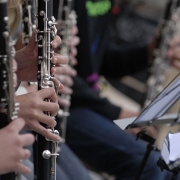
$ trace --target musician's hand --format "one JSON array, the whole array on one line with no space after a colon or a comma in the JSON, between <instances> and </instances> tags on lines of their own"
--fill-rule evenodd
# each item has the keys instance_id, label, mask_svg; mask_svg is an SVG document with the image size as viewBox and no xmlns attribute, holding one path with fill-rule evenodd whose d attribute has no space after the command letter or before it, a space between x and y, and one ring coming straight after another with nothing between
<instances>
[{"instance_id":1,"label":"musician's hand","mask_svg":"<svg viewBox=\"0 0 180 180\"><path fill-rule=\"evenodd\" d=\"M180 45L179 47L180 42L180 38L176 37L177 38L172 39L169 45L169 49L167 53L167 56L171 62L171 66L172 65L177 68L180 69Z\"/></svg>"},{"instance_id":2,"label":"musician's hand","mask_svg":"<svg viewBox=\"0 0 180 180\"><path fill-rule=\"evenodd\" d=\"M45 124L50 127L55 127L57 123L56 122L53 117L44 114L44 112L48 112L47 111L51 113L51 116L55 116L57 113L59 109L59 105L57 103L57 96L54 89L52 88L47 88L49 89L45 89L38 91L34 92L23 95L17 96L16 99L17 102L20 102L21 106L19 113L19 117L25 118L24 119L26 123L25 128L28 129L35 131L47 138L54 141L60 141L60 137L57 135L55 135L49 131L40 124L41 123ZM47 98L51 100L51 102L46 102L43 100Z\"/></svg>"},{"instance_id":3,"label":"musician's hand","mask_svg":"<svg viewBox=\"0 0 180 180\"><path fill-rule=\"evenodd\" d=\"M158 137L157 136L157 131L153 126L149 126L151 127L148 127L146 134L154 138ZM125 131L135 136L142 130L146 127L139 127L137 128L128 129Z\"/></svg>"},{"instance_id":4,"label":"musician's hand","mask_svg":"<svg viewBox=\"0 0 180 180\"><path fill-rule=\"evenodd\" d=\"M35 33L33 33L33 34L28 45L20 50L16 52L16 54L15 58L18 64L18 68L17 73L18 79L22 81L36 81L37 79L37 54L38 56L37 49L37 44L35 41ZM61 67L58 65L64 65L68 63L68 57L61 55L55 53L51 61L54 65L56 67L52 67L51 72L53 74L55 74L55 72L59 73L61 71ZM53 48L57 48L60 45L61 41L60 37L58 36L56 36L54 40L52 42L52 46Z\"/></svg>"},{"instance_id":5,"label":"musician's hand","mask_svg":"<svg viewBox=\"0 0 180 180\"><path fill-rule=\"evenodd\" d=\"M23 149L24 145L25 146L31 145L34 141L34 139L33 135L30 134L20 135L19 132L23 127L25 125L25 121L22 119L17 119L13 121L10 124L4 128L0 130L0 142L1 146L0 157L1 162L0 165L0 174L2 174L10 172L16 172L24 174L30 173L31 170L27 167L23 165L20 161L20 160L27 159L30 157L30 151L27 149Z\"/></svg>"}]
</instances>

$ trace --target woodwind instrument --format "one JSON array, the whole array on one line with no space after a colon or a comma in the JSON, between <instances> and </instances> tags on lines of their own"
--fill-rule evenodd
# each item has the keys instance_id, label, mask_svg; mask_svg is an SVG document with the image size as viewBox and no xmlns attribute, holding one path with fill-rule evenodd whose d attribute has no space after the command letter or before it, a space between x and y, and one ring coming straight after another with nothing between
<instances>
[{"instance_id":1,"label":"woodwind instrument","mask_svg":"<svg viewBox=\"0 0 180 180\"><path fill-rule=\"evenodd\" d=\"M51 42L54 38L56 35L57 31L55 26L56 24L55 19L52 14L53 2L53 0L36 0L37 14L37 34L36 38L38 45L38 72L37 76L38 84L38 90L44 89L45 88L54 87L57 93L57 88L59 88L59 84L55 84L54 82L54 78L51 73L51 69L52 65L51 63L51 59L54 53L52 49ZM56 180L56 157L60 154L57 154L58 143L47 139L41 135L37 133L36 140L36 149L34 153L36 154L36 157L34 161L35 167L35 179L38 180ZM53 128L49 127L45 125L42 126L46 127L51 133L58 134L60 133ZM45 112L46 116L51 116L50 112ZM45 99L45 101L49 101L50 103L50 99Z\"/></svg>"},{"instance_id":2,"label":"woodwind instrument","mask_svg":"<svg viewBox=\"0 0 180 180\"><path fill-rule=\"evenodd\" d=\"M28 2L24 1L22 5L23 10L22 25L23 29L22 36L22 42L25 46L26 45L29 43L30 38L32 35L32 12L31 14L32 8L32 1L30 0L26 1Z\"/></svg>"},{"instance_id":3,"label":"woodwind instrument","mask_svg":"<svg viewBox=\"0 0 180 180\"><path fill-rule=\"evenodd\" d=\"M74 10L72 10L72 0L67 0L67 4L65 6L63 0L60 0L59 5L58 21L59 21L59 29L61 39L62 39L59 51L59 54L65 55L69 57L70 53L69 44L71 37L71 31L73 26L77 24L76 23L77 16ZM61 107L61 108L58 112L58 118L60 129L60 135L62 139L62 142L65 142L66 130L67 119L70 114L69 111L69 107ZM69 102L71 98L70 95L61 94L61 98L63 99L67 99ZM69 60L69 64L71 67L71 63Z\"/></svg>"},{"instance_id":4,"label":"woodwind instrument","mask_svg":"<svg viewBox=\"0 0 180 180\"><path fill-rule=\"evenodd\" d=\"M12 120L16 120L14 119L18 118L19 103L15 103L14 94L14 90L13 69L13 59L15 54L15 50L13 47L12 39L10 37L8 27L7 5L8 0L0 0L0 24L1 22L0 31L0 80L1 78L0 85L0 128L2 128L6 126ZM21 180L21 175L19 174L11 173L7 173L9 174L1 175L1 180Z\"/></svg>"},{"instance_id":5,"label":"woodwind instrument","mask_svg":"<svg viewBox=\"0 0 180 180\"><path fill-rule=\"evenodd\" d=\"M179 3L179 0L169 0L166 6L166 9L164 17L161 23L161 25L158 39L157 40L157 44L154 53L155 56L152 68L151 69L152 74L149 79L148 82L148 91L144 106L147 107L156 97L163 89L164 87L164 83L166 79L165 74L164 74L169 65L169 61L167 58L167 52L169 47L169 43L172 38L176 28L177 20L176 16L179 14L179 8L177 8Z\"/></svg>"}]
</instances>

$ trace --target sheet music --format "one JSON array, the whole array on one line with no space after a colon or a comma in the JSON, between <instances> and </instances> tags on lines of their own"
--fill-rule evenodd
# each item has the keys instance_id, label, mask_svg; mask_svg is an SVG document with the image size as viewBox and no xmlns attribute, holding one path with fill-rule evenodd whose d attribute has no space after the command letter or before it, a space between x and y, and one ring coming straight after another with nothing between
<instances>
[{"instance_id":1,"label":"sheet music","mask_svg":"<svg viewBox=\"0 0 180 180\"><path fill-rule=\"evenodd\" d=\"M133 123L137 123L139 122L146 121L158 118L162 116L180 97L180 78L177 80L162 92L150 105L150 106L147 107Z\"/></svg>"},{"instance_id":2,"label":"sheet music","mask_svg":"<svg viewBox=\"0 0 180 180\"><path fill-rule=\"evenodd\" d=\"M179 144L180 137L180 133L172 134L173 133L168 133L168 134L164 140L162 149L161 150L161 155L166 164L169 165L179 160L180 156L180 142Z\"/></svg>"},{"instance_id":3,"label":"sheet music","mask_svg":"<svg viewBox=\"0 0 180 180\"><path fill-rule=\"evenodd\" d=\"M180 142L179 144L180 138L180 133L175 133L177 134L169 134L170 148L170 155L169 159L170 161L174 161L180 157Z\"/></svg>"}]
</instances>

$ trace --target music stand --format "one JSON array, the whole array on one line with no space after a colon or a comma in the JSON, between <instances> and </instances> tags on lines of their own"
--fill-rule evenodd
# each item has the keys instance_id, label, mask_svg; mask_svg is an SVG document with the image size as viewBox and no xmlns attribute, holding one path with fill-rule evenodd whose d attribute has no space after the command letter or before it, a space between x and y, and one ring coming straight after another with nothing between
<instances>
[{"instance_id":1,"label":"music stand","mask_svg":"<svg viewBox=\"0 0 180 180\"><path fill-rule=\"evenodd\" d=\"M163 116L170 108L180 97L180 74L178 74L172 82L167 86L163 92L158 95L155 99L148 107L144 109L140 115L130 124L125 128L127 129L139 127L146 126L146 127L159 124L167 124L167 123L172 125L180 123L180 117L175 114L171 114ZM137 139L141 139L144 140L150 144L147 145L147 149L142 162L140 168L136 177L136 180L139 180L146 164L150 154L152 150L158 150L154 145L155 139L151 137L146 134L146 129L143 130L137 134Z\"/></svg>"}]
</instances>

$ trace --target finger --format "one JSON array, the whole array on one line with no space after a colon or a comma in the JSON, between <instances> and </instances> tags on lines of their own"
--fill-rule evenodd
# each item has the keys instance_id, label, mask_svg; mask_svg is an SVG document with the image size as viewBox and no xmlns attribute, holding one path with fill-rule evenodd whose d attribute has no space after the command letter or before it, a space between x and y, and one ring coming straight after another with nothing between
<instances>
[{"instance_id":1,"label":"finger","mask_svg":"<svg viewBox=\"0 0 180 180\"><path fill-rule=\"evenodd\" d=\"M173 54L173 58L176 59L180 59L180 47L175 47L177 48L174 48Z\"/></svg>"},{"instance_id":2,"label":"finger","mask_svg":"<svg viewBox=\"0 0 180 180\"><path fill-rule=\"evenodd\" d=\"M23 128L25 125L25 121L23 119L19 118L14 120L6 127L8 128L17 132L18 132L23 129Z\"/></svg>"},{"instance_id":3,"label":"finger","mask_svg":"<svg viewBox=\"0 0 180 180\"><path fill-rule=\"evenodd\" d=\"M61 38L59 36L55 36L54 40L51 42L51 44L53 48L57 48L61 43Z\"/></svg>"},{"instance_id":4,"label":"finger","mask_svg":"<svg viewBox=\"0 0 180 180\"><path fill-rule=\"evenodd\" d=\"M73 85L73 81L71 77L66 75L55 75L57 79L59 79L60 82L64 85L70 87Z\"/></svg>"},{"instance_id":5,"label":"finger","mask_svg":"<svg viewBox=\"0 0 180 180\"><path fill-rule=\"evenodd\" d=\"M13 58L13 72L16 72L17 70L17 63Z\"/></svg>"},{"instance_id":6,"label":"finger","mask_svg":"<svg viewBox=\"0 0 180 180\"><path fill-rule=\"evenodd\" d=\"M46 114L45 115L42 111L42 113L39 113L36 117L35 119L39 122L40 122L48 126L48 127L52 127L52 128L56 126L57 122L56 123L54 116L58 113L56 113L53 117L51 113L50 116ZM34 129L36 124L33 124L33 129Z\"/></svg>"},{"instance_id":7,"label":"finger","mask_svg":"<svg viewBox=\"0 0 180 180\"><path fill-rule=\"evenodd\" d=\"M70 101L62 98L60 97L58 97L58 102L60 105L61 106L66 107L70 107Z\"/></svg>"},{"instance_id":8,"label":"finger","mask_svg":"<svg viewBox=\"0 0 180 180\"><path fill-rule=\"evenodd\" d=\"M180 61L178 60L173 60L171 64L175 67L179 69L180 69Z\"/></svg>"},{"instance_id":9,"label":"finger","mask_svg":"<svg viewBox=\"0 0 180 180\"><path fill-rule=\"evenodd\" d=\"M65 65L69 62L69 58L67 56L58 54L54 54L56 55L52 56L52 58L51 62L55 65L60 65L58 64Z\"/></svg>"},{"instance_id":10,"label":"finger","mask_svg":"<svg viewBox=\"0 0 180 180\"><path fill-rule=\"evenodd\" d=\"M73 69L69 66L64 66L66 67L52 67L56 69L56 74L64 74L68 75L73 76L73 77L77 75L77 71Z\"/></svg>"},{"instance_id":11,"label":"finger","mask_svg":"<svg viewBox=\"0 0 180 180\"><path fill-rule=\"evenodd\" d=\"M20 151L21 155L21 159L24 160L29 159L31 154L31 153L28 149L22 148L21 153Z\"/></svg>"},{"instance_id":12,"label":"finger","mask_svg":"<svg viewBox=\"0 0 180 180\"><path fill-rule=\"evenodd\" d=\"M36 126L36 130L35 131L39 133L43 136L50 140L60 142L61 140L60 136L54 134L47 129L40 125L38 126Z\"/></svg>"},{"instance_id":13,"label":"finger","mask_svg":"<svg viewBox=\"0 0 180 180\"><path fill-rule=\"evenodd\" d=\"M42 100L46 99L50 99L52 103L53 102L56 103L57 101L57 96L55 92L54 88L46 88L48 89L43 89L39 91L38 92L38 93L42 99Z\"/></svg>"},{"instance_id":14,"label":"finger","mask_svg":"<svg viewBox=\"0 0 180 180\"><path fill-rule=\"evenodd\" d=\"M71 95L73 93L72 89L66 86L63 86L65 87L61 90L59 90L59 93L67 95Z\"/></svg>"},{"instance_id":15,"label":"finger","mask_svg":"<svg viewBox=\"0 0 180 180\"><path fill-rule=\"evenodd\" d=\"M78 35L78 30L77 26L73 26L71 30L71 33L74 37L77 33Z\"/></svg>"},{"instance_id":16,"label":"finger","mask_svg":"<svg viewBox=\"0 0 180 180\"><path fill-rule=\"evenodd\" d=\"M168 60L169 58L171 60L173 56L173 50L171 49L169 49L167 53Z\"/></svg>"},{"instance_id":17,"label":"finger","mask_svg":"<svg viewBox=\"0 0 180 180\"><path fill-rule=\"evenodd\" d=\"M59 109L59 105L57 103L47 102L45 101L41 103L40 108L42 111L43 112L50 112L51 114L51 116L55 116L57 113Z\"/></svg>"},{"instance_id":18,"label":"finger","mask_svg":"<svg viewBox=\"0 0 180 180\"><path fill-rule=\"evenodd\" d=\"M17 85L17 77L16 73L13 73L14 86L15 88Z\"/></svg>"},{"instance_id":19,"label":"finger","mask_svg":"<svg viewBox=\"0 0 180 180\"><path fill-rule=\"evenodd\" d=\"M35 139L33 135L31 134L22 134L24 135L20 135L20 139L23 147L26 146L28 146L34 143Z\"/></svg>"},{"instance_id":20,"label":"finger","mask_svg":"<svg viewBox=\"0 0 180 180\"><path fill-rule=\"evenodd\" d=\"M18 162L15 169L15 172L22 174L27 174L31 172L31 169L28 167L24 165L20 162Z\"/></svg>"},{"instance_id":21,"label":"finger","mask_svg":"<svg viewBox=\"0 0 180 180\"><path fill-rule=\"evenodd\" d=\"M173 38L170 42L169 45L171 48L178 45L180 42L180 38L178 37Z\"/></svg>"},{"instance_id":22,"label":"finger","mask_svg":"<svg viewBox=\"0 0 180 180\"><path fill-rule=\"evenodd\" d=\"M77 56L77 48L73 47L69 50L71 51L71 55L75 57Z\"/></svg>"},{"instance_id":23,"label":"finger","mask_svg":"<svg viewBox=\"0 0 180 180\"><path fill-rule=\"evenodd\" d=\"M72 38L71 37L70 46L72 47L77 46L80 42L80 38L76 36Z\"/></svg>"},{"instance_id":24,"label":"finger","mask_svg":"<svg viewBox=\"0 0 180 180\"><path fill-rule=\"evenodd\" d=\"M74 56L70 54L70 65L73 66L77 65L78 64L77 60Z\"/></svg>"}]
</instances>

